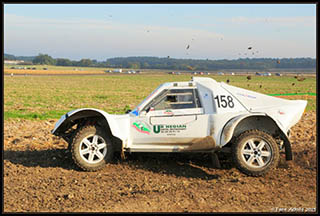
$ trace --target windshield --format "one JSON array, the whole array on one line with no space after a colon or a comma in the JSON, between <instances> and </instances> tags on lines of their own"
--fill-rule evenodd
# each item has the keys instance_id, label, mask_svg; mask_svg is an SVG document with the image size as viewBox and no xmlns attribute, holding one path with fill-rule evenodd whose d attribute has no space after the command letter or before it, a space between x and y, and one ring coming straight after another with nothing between
<instances>
[{"instance_id":1,"label":"windshield","mask_svg":"<svg viewBox=\"0 0 320 216\"><path fill-rule=\"evenodd\" d=\"M159 89L165 85L168 85L168 83L164 83L159 86L153 91L140 103L139 104L134 110L129 113L131 113L137 116L141 110L142 109L142 105L154 95Z\"/></svg>"}]
</instances>

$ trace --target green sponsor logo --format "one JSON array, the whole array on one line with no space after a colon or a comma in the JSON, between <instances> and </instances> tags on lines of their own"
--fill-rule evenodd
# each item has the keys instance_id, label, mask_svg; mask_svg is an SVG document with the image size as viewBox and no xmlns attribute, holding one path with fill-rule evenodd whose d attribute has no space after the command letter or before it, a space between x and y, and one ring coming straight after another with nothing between
<instances>
[{"instance_id":1,"label":"green sponsor logo","mask_svg":"<svg viewBox=\"0 0 320 216\"><path fill-rule=\"evenodd\" d=\"M176 131L185 130L187 126L185 125L154 125L153 128L153 132L157 134L161 132L165 132L164 133Z\"/></svg>"},{"instance_id":2,"label":"green sponsor logo","mask_svg":"<svg viewBox=\"0 0 320 216\"><path fill-rule=\"evenodd\" d=\"M150 134L150 129L147 127L149 126L147 126L141 122L134 122L132 126L139 132L141 133Z\"/></svg>"}]
</instances>

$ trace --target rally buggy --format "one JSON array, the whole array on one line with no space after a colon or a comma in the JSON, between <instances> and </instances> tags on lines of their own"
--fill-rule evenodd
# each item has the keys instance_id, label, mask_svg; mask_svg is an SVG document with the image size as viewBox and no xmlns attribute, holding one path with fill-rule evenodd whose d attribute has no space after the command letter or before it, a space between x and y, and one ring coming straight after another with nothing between
<instances>
[{"instance_id":1,"label":"rally buggy","mask_svg":"<svg viewBox=\"0 0 320 216\"><path fill-rule=\"evenodd\" d=\"M205 152L214 153L228 148L237 168L248 175L259 176L276 167L279 161L279 152L284 148L287 161L292 159L291 145L288 138L291 127L299 121L307 105L307 101L301 100L288 100L274 97L232 86L222 82L217 82L211 78L195 77L190 82L178 82L164 83L157 88L131 112L121 115L111 115L101 110L90 108L77 109L64 114L55 125L52 133L65 139L69 144L74 162L81 168L88 171L100 170L105 164L110 162L115 151L126 152Z\"/></svg>"}]
</instances>

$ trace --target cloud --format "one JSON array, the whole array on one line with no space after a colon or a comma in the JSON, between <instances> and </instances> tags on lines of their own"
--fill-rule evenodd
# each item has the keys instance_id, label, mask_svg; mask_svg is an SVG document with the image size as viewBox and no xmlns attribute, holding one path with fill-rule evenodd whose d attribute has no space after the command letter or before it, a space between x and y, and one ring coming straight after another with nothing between
<instances>
[{"instance_id":1,"label":"cloud","mask_svg":"<svg viewBox=\"0 0 320 216\"><path fill-rule=\"evenodd\" d=\"M89 19L44 19L20 16L13 14L5 14L5 24L4 28L5 36L5 44L7 49L14 47L17 49L20 47L31 50L46 50L57 53L75 53L75 52L89 55L112 53L111 55L124 55L135 53L149 55L172 55L169 53L184 54L186 45L191 42L192 38L199 41L207 42L210 40L216 40L224 36L223 34L199 29L177 27L173 27L162 25L153 25L131 24L107 20ZM28 48L28 44L33 45ZM197 34L197 38L193 37Z\"/></svg>"},{"instance_id":2,"label":"cloud","mask_svg":"<svg viewBox=\"0 0 320 216\"><path fill-rule=\"evenodd\" d=\"M301 26L315 27L316 17L314 16L310 16L290 17L248 17L241 16L237 17L233 17L225 21L235 24L271 24L279 26L283 26L292 27Z\"/></svg>"},{"instance_id":3,"label":"cloud","mask_svg":"<svg viewBox=\"0 0 320 216\"><path fill-rule=\"evenodd\" d=\"M173 58L202 58L206 59L237 58L239 52L243 53L249 45L255 46L264 56L271 57L276 55L287 56L315 56L315 34L310 35L309 31L294 30L288 34L284 32L283 38L273 34L257 36L250 31L242 31L238 33L234 25L251 24L271 23L275 25L298 26L315 26L315 17L274 17L270 18L260 17L251 18L247 17L235 17L219 22L218 28L222 30L220 24L227 28L229 33L210 31L214 28L200 29L205 26L188 27L175 27L163 25L153 25L131 24L105 19L48 19L20 16L13 14L4 14L4 36L5 52L20 55L36 55L40 53L46 53L55 57L65 57L73 59L88 58L103 60L110 57L121 56L169 56ZM302 33L294 38L292 32ZM187 44L191 47L186 50ZM258 28L253 27L254 31Z\"/></svg>"}]
</instances>

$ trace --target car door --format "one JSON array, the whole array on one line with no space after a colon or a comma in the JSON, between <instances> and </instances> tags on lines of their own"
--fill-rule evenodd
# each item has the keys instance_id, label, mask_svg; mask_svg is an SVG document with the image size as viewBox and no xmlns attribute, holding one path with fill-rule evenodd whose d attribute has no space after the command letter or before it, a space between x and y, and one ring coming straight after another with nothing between
<instances>
[{"instance_id":1,"label":"car door","mask_svg":"<svg viewBox=\"0 0 320 216\"><path fill-rule=\"evenodd\" d=\"M197 90L195 87L183 88L175 87L177 88L169 88L164 90L154 99L142 109L142 111L136 118L132 118L132 141L133 145L155 145L159 146L186 145L190 145L194 139L207 136L208 118L204 117L203 109L199 99Z\"/></svg>"}]
</instances>

